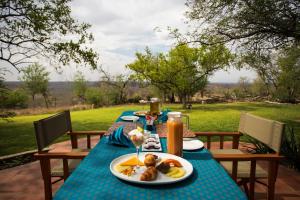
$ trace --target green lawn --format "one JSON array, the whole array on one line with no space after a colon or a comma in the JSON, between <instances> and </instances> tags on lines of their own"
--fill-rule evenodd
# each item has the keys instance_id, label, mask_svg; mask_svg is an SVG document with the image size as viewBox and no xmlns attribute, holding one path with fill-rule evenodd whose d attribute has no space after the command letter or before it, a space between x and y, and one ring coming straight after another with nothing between
<instances>
[{"instance_id":1,"label":"green lawn","mask_svg":"<svg viewBox=\"0 0 300 200\"><path fill-rule=\"evenodd\" d=\"M239 114L244 111L252 113L260 116L285 122L295 127L295 131L300 140L300 105L275 105L260 103L231 103L229 104L206 104L202 105L194 104L192 110L182 110L180 104L164 105L163 108L167 108L184 112L190 115L191 123L191 129L195 131L233 131L237 130L239 119ZM11 122L0 121L0 156L35 149L36 147L33 125L33 121L49 116L50 115L35 115L31 116L18 116L13 118ZM79 111L75 111L71 113L74 130L106 130L121 113L126 110L139 110L144 109L147 107L136 105L124 105L122 106L118 106L102 108L91 110Z\"/></svg>"}]
</instances>

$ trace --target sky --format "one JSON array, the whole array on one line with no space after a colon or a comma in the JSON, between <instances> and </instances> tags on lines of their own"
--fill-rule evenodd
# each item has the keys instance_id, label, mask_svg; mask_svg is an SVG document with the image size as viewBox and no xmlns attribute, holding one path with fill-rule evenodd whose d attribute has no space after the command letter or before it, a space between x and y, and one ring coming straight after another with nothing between
<instances>
[{"instance_id":1,"label":"sky","mask_svg":"<svg viewBox=\"0 0 300 200\"><path fill-rule=\"evenodd\" d=\"M92 25L90 31L93 33L95 41L90 45L100 54L100 63L106 71L113 75L124 73L130 73L124 66L134 61L136 51L142 52L147 45L153 52L166 52L171 48L174 43L168 36L167 27L177 28L184 32L186 28L184 13L187 9L184 0L91 0L74 0L71 4L72 16L81 22L85 22ZM93 71L85 67L81 67L73 65L62 68L64 69L57 71L52 67L47 65L47 69L50 73L50 81L72 81L75 73L79 71L83 72L87 79L91 81L98 81L101 76L98 72ZM243 70L239 71L235 69L231 69L227 71L217 71L210 79L211 82L237 82L240 76L246 76L251 80L255 78L255 72L248 70ZM11 81L16 81L20 75L18 72L12 69L11 72L6 74L6 80ZM156 31L158 27L160 31Z\"/></svg>"}]
</instances>

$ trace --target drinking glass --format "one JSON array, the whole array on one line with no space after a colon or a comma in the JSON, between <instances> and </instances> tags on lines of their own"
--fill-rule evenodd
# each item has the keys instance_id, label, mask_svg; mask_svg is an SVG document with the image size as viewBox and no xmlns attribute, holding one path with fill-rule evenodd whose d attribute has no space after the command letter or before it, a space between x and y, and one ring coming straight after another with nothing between
<instances>
[{"instance_id":1,"label":"drinking glass","mask_svg":"<svg viewBox=\"0 0 300 200\"><path fill-rule=\"evenodd\" d=\"M132 142L136 148L137 163L136 167L138 170L140 166L139 163L139 150L141 146L144 142L145 141L145 137L143 133L139 133L141 134L134 134L130 136L130 138Z\"/></svg>"}]
</instances>

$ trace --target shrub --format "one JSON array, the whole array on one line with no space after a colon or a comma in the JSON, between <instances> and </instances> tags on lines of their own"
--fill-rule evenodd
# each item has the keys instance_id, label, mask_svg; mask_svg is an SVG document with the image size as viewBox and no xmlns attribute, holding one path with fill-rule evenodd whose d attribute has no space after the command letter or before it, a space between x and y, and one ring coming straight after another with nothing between
<instances>
[{"instance_id":1,"label":"shrub","mask_svg":"<svg viewBox=\"0 0 300 200\"><path fill-rule=\"evenodd\" d=\"M142 97L137 95L138 96L135 96L131 98L130 98L126 101L129 103L139 103L140 100L142 100Z\"/></svg>"},{"instance_id":2,"label":"shrub","mask_svg":"<svg viewBox=\"0 0 300 200\"><path fill-rule=\"evenodd\" d=\"M99 107L104 105L104 96L102 92L98 89L93 87L94 88L88 88L86 92L86 97L87 101L89 104L93 104L95 107Z\"/></svg>"},{"instance_id":3,"label":"shrub","mask_svg":"<svg viewBox=\"0 0 300 200\"><path fill-rule=\"evenodd\" d=\"M3 102L2 102L1 106L7 108L24 108L28 107L28 97L27 93L23 90L22 89L18 89L16 90L7 92Z\"/></svg>"},{"instance_id":4,"label":"shrub","mask_svg":"<svg viewBox=\"0 0 300 200\"><path fill-rule=\"evenodd\" d=\"M291 126L287 126L286 129L283 139L281 147L281 152L285 157L286 164L291 167L300 171L300 141L298 140L297 139L295 135L295 129Z\"/></svg>"}]
</instances>

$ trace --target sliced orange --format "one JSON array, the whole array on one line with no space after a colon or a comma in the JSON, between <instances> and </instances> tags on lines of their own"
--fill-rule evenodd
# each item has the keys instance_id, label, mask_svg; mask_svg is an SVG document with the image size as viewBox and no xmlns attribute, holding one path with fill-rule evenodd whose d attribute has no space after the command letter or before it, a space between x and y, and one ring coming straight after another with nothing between
<instances>
[{"instance_id":1,"label":"sliced orange","mask_svg":"<svg viewBox=\"0 0 300 200\"><path fill-rule=\"evenodd\" d=\"M121 163L120 162L120 166L136 166L137 164L138 161L139 163L140 166L144 166L144 163L139 160L137 160L137 158L138 157L134 156L125 161Z\"/></svg>"},{"instance_id":2,"label":"sliced orange","mask_svg":"<svg viewBox=\"0 0 300 200\"><path fill-rule=\"evenodd\" d=\"M176 167L182 167L181 163L179 161L172 159L168 159L163 162L166 163L167 163L171 165L172 164Z\"/></svg>"}]
</instances>

